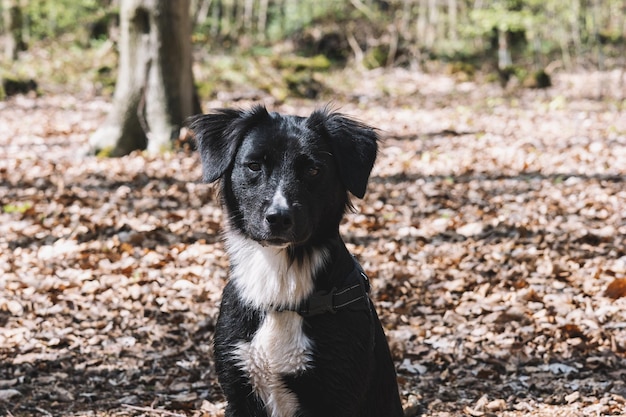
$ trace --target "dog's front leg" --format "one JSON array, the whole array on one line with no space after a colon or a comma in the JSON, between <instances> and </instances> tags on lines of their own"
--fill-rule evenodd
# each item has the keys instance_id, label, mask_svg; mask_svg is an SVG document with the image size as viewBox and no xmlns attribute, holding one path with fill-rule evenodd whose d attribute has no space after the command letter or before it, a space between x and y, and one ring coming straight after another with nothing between
<instances>
[{"instance_id":1,"label":"dog's front leg","mask_svg":"<svg viewBox=\"0 0 626 417\"><path fill-rule=\"evenodd\" d=\"M241 368L238 352L239 347L252 339L260 321L258 314L244 306L236 295L233 284L229 283L224 289L220 311L216 326L214 349L218 379L228 403L225 412L225 417L268 417L264 406L254 391L248 377Z\"/></svg>"},{"instance_id":2,"label":"dog's front leg","mask_svg":"<svg viewBox=\"0 0 626 417\"><path fill-rule=\"evenodd\" d=\"M252 395L245 403L237 403L229 401L226 407L224 417L268 417L265 411L262 406L256 403L256 397Z\"/></svg>"},{"instance_id":3,"label":"dog's front leg","mask_svg":"<svg viewBox=\"0 0 626 417\"><path fill-rule=\"evenodd\" d=\"M263 404L254 392L252 387L241 372L231 372L225 373L221 372L220 383L228 401L225 411L225 417L268 417ZM230 370L235 369L231 366Z\"/></svg>"}]
</instances>

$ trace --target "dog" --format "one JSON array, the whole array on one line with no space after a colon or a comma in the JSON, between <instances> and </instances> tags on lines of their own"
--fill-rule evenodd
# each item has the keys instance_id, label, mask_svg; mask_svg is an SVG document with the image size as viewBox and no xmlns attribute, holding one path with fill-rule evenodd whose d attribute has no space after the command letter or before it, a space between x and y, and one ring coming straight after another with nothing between
<instances>
[{"instance_id":1,"label":"dog","mask_svg":"<svg viewBox=\"0 0 626 417\"><path fill-rule=\"evenodd\" d=\"M369 283L362 269L347 249L339 233L339 226L345 212L351 208L350 195L363 198L376 155L379 138L375 129L327 108L314 111L308 118L270 112L263 106L258 105L246 110L221 109L191 118L188 125L196 139L205 183L219 181L221 198L227 220L224 232L225 246L230 259L230 278L224 290L214 336L214 352L218 379L227 400L225 417L399 417L403 415L394 366L383 329L369 296Z\"/></svg>"}]
</instances>

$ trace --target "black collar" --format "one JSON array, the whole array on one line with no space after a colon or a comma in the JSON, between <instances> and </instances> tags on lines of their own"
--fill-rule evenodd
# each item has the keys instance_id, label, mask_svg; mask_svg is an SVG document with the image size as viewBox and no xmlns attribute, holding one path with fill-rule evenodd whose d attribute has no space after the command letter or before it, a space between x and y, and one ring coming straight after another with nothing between
<instances>
[{"instance_id":1,"label":"black collar","mask_svg":"<svg viewBox=\"0 0 626 417\"><path fill-rule=\"evenodd\" d=\"M334 288L329 291L319 291L315 292L297 308L284 308L276 309L276 311L292 311L296 312L305 318L319 315L329 313L333 314L340 310L365 310L370 311L370 304L368 296L370 287L368 278L361 267L355 259L353 271L344 279L342 288Z\"/></svg>"}]
</instances>

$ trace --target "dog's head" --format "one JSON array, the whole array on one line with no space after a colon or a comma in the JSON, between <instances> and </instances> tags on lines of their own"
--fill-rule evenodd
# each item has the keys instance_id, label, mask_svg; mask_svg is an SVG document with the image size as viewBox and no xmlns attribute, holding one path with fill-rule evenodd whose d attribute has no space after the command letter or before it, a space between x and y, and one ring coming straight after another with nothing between
<instances>
[{"instance_id":1,"label":"dog's head","mask_svg":"<svg viewBox=\"0 0 626 417\"><path fill-rule=\"evenodd\" d=\"M318 243L337 234L342 215L350 204L348 192L359 198L364 196L369 175L376 157L378 137L374 129L342 115L326 110L315 111L308 118L270 113L261 105L246 111L222 109L209 114L197 116L190 119L189 125L197 140L202 162L204 181L211 182L221 179L221 191L231 225L248 237L263 244L281 247Z\"/></svg>"}]
</instances>

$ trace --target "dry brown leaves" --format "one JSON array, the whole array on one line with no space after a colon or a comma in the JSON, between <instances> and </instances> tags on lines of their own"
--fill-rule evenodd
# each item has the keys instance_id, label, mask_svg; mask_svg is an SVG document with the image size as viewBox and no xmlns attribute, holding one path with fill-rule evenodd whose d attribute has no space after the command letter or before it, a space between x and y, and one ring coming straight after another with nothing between
<instances>
[{"instance_id":1,"label":"dry brown leaves","mask_svg":"<svg viewBox=\"0 0 626 417\"><path fill-rule=\"evenodd\" d=\"M552 90L502 92L494 86L458 83L448 78L391 70L338 78L335 102L344 111L380 128L385 139L367 196L341 226L347 242L373 279L373 295L386 327L397 366L403 399L409 415L538 416L620 415L626 413L626 120L619 73L559 76ZM4 415L221 415L223 408L210 353L211 335L228 263L218 237L222 216L211 187L199 183L200 171L196 155L176 153L154 158L137 153L114 161L84 155L88 135L100 124L108 106L101 100L58 96L36 98L19 97L0 103L0 408ZM306 115L316 103L288 101L275 109ZM595 98L601 86L607 94L603 101ZM212 101L210 107L233 104Z\"/></svg>"}]
</instances>

